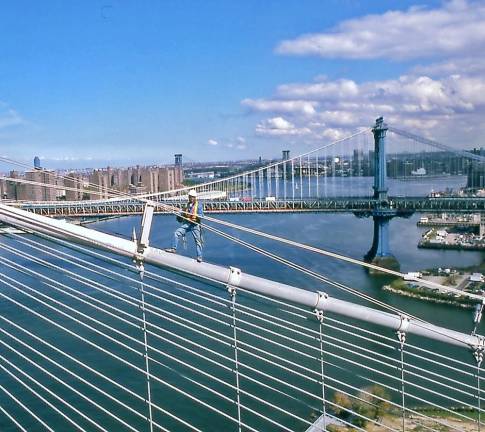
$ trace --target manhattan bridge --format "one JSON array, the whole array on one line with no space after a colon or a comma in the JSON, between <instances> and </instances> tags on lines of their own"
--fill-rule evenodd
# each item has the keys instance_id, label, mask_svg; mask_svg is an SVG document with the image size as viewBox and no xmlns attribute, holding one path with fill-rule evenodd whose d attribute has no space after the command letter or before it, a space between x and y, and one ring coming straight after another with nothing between
<instances>
[{"instance_id":1,"label":"manhattan bridge","mask_svg":"<svg viewBox=\"0 0 485 432\"><path fill-rule=\"evenodd\" d=\"M96 184L101 198L87 202L0 203L0 221L16 229L5 230L0 243L1 278L0 297L0 430L48 431L310 431L343 430L404 431L481 430L485 425L482 406L484 337L477 332L485 302L482 294L465 292L413 277L416 282L456 297L466 297L475 309L473 331L466 333L434 324L432 316L416 316L346 284L233 234L240 232L310 254L325 256L403 279L408 276L386 265L392 257L388 239L393 219L419 212L485 213L485 199L478 194L485 185L485 156L457 149L390 126L379 117L373 127L305 153L195 187L207 213L202 222L204 229L259 256L262 268L276 262L312 279L316 288L309 290L282 280L272 280L248 273L236 263L228 267L167 253L149 240L154 214L178 214L187 197L188 188L147 195L127 195ZM275 222L282 212L350 212L359 217L372 217L374 226L373 241L363 261L217 217L220 213L269 212ZM69 222L64 219L133 215L142 213L141 225L134 227L131 240Z\"/></svg>"}]
</instances>

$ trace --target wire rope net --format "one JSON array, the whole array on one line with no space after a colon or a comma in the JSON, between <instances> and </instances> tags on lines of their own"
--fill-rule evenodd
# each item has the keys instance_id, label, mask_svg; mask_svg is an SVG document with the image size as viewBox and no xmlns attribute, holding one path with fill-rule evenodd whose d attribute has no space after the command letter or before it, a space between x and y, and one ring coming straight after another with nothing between
<instances>
[{"instance_id":1,"label":"wire rope net","mask_svg":"<svg viewBox=\"0 0 485 432\"><path fill-rule=\"evenodd\" d=\"M0 415L2 430L70 429L77 430L150 430L219 430L296 431L309 429L318 418L328 427L338 425L354 430L402 430L402 420L407 431L419 426L424 430L463 430L464 425L476 428L483 390L477 383L479 371L470 352L447 345L408 335L405 341L403 358L399 340L390 330L331 314L317 315L312 311L241 289L231 290L224 284L190 278L149 267L145 269L143 284L144 298L140 297L139 269L126 260L85 249L81 250L28 235L5 236L0 245L1 280L0 377L2 400ZM151 383L151 398L147 398L146 375Z\"/></svg>"}]
</instances>

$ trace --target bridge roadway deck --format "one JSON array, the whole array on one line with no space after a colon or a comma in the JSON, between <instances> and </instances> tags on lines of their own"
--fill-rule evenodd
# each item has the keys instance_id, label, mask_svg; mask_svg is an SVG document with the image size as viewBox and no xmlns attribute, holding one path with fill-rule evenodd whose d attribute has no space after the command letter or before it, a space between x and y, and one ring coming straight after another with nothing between
<instances>
[{"instance_id":1,"label":"bridge roadway deck","mask_svg":"<svg viewBox=\"0 0 485 432\"><path fill-rule=\"evenodd\" d=\"M241 201L222 201L218 200L204 201L204 208L207 213L246 213L279 212L340 212L371 213L379 203L374 198L366 198L344 197L338 198L269 201L263 200ZM90 217L130 215L143 213L144 203L136 200L127 200L123 201L90 201L22 203L16 205L21 208L42 215L58 217ZM430 212L444 212L477 213L485 212L485 198L474 197L470 198L458 197L449 198L413 197L390 197L386 204L391 209L395 209L397 213ZM180 208L186 202L174 201L165 201L163 202ZM167 211L159 209L158 213L166 213Z\"/></svg>"}]
</instances>

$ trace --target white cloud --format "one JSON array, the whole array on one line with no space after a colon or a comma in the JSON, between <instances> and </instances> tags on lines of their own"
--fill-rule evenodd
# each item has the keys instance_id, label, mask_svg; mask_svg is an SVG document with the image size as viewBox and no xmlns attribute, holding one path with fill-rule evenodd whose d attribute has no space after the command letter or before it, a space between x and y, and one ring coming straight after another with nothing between
<instances>
[{"instance_id":1,"label":"white cloud","mask_svg":"<svg viewBox=\"0 0 485 432\"><path fill-rule=\"evenodd\" d=\"M353 80L341 79L334 81L328 81L326 78L323 82L307 84L290 84L280 85L277 89L277 93L280 97L287 98L305 98L321 100L330 98L339 100L348 98L352 98L358 95L359 90L358 86ZM301 100L298 102L302 103L305 102Z\"/></svg>"},{"instance_id":2,"label":"white cloud","mask_svg":"<svg viewBox=\"0 0 485 432\"><path fill-rule=\"evenodd\" d=\"M253 111L266 112L291 113L297 113L311 115L315 114L315 108L318 104L318 102L301 100L278 100L256 99L248 99L243 100L241 103L243 106L247 107Z\"/></svg>"},{"instance_id":3,"label":"white cloud","mask_svg":"<svg viewBox=\"0 0 485 432\"><path fill-rule=\"evenodd\" d=\"M219 144L218 141L217 141L213 139L209 139L208 142L209 145L213 146L217 146Z\"/></svg>"},{"instance_id":4,"label":"white cloud","mask_svg":"<svg viewBox=\"0 0 485 432\"><path fill-rule=\"evenodd\" d=\"M482 52L485 41L485 4L481 1L456 0L444 3L442 7L434 9L413 7L405 11L389 11L380 15L370 15L355 19L344 21L334 28L322 33L303 35L295 39L281 42L276 49L276 53L292 55L311 55L329 58L369 59L384 58L401 60L426 57L461 56L465 53Z\"/></svg>"},{"instance_id":5,"label":"white cloud","mask_svg":"<svg viewBox=\"0 0 485 432\"><path fill-rule=\"evenodd\" d=\"M256 133L260 135L277 136L284 136L305 135L311 133L310 129L305 127L301 128L297 128L294 124L288 121L281 117L273 117L265 120L259 123L256 127Z\"/></svg>"},{"instance_id":6,"label":"white cloud","mask_svg":"<svg viewBox=\"0 0 485 432\"><path fill-rule=\"evenodd\" d=\"M311 145L324 140L337 140L363 126L370 126L376 117L383 115L387 123L459 147L483 146L485 133L485 22L485 1L458 0L444 3L440 8L431 9L414 7L405 11L392 11L377 15L371 15L342 22L333 29L322 34L306 35L291 41L284 41L277 47L280 53L359 59L385 58L395 60L422 58L421 65L413 65L410 70L395 78L361 81L345 78L332 79L322 73L309 82L284 83L277 86L272 96L255 99L244 99L241 103L255 114L263 114L270 118L256 120L256 135L286 138L293 137L293 141Z\"/></svg>"},{"instance_id":7,"label":"white cloud","mask_svg":"<svg viewBox=\"0 0 485 432\"><path fill-rule=\"evenodd\" d=\"M413 68L412 73L431 76L439 76L465 73L470 76L479 76L485 73L485 56L480 57L467 57L448 59L447 61L422 65L418 65Z\"/></svg>"},{"instance_id":8,"label":"white cloud","mask_svg":"<svg viewBox=\"0 0 485 432\"><path fill-rule=\"evenodd\" d=\"M326 128L321 134L322 137L327 139L331 141L335 141L343 138L348 135L348 132L344 130L332 128Z\"/></svg>"},{"instance_id":9,"label":"white cloud","mask_svg":"<svg viewBox=\"0 0 485 432\"><path fill-rule=\"evenodd\" d=\"M319 96L319 103L311 117L300 112L292 113L291 120L278 115L279 111L274 111L275 116L258 122L255 130L257 135L279 137L293 136L315 141L323 139L336 140L358 127L370 125L377 116L384 115L388 123L430 136L444 137L447 142L461 142L465 140L471 145L483 145L482 137L485 133L485 77L454 74L440 77L408 74L395 79L354 83L354 90L342 98L337 97L339 91L322 91ZM294 94L299 96L298 102L304 101L303 95L308 95L310 102L315 98L314 83L279 85L277 94L281 97L284 91L289 96ZM326 89L341 89L342 80L326 81L322 83Z\"/></svg>"}]
</instances>

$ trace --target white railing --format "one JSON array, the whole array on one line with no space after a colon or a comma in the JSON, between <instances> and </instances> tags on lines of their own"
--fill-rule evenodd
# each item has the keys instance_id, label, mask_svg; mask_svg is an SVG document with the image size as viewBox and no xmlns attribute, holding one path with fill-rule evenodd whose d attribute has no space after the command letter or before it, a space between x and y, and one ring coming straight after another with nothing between
<instances>
[{"instance_id":1,"label":"white railing","mask_svg":"<svg viewBox=\"0 0 485 432\"><path fill-rule=\"evenodd\" d=\"M134 248L138 266L124 258L87 248L86 228L73 227L68 241L60 239L63 224L16 210L7 210L22 223L30 223L33 231L43 228L38 236L7 234L0 244L0 324L0 430L58 430L271 431L331 430L336 427L364 430L373 424L374 430L480 430L482 413L481 361L484 339L364 307L230 270L222 281L217 267L174 256L176 265L144 268ZM112 251L124 244L98 232L98 247L110 239ZM154 249L143 259L158 266Z\"/></svg>"}]
</instances>

